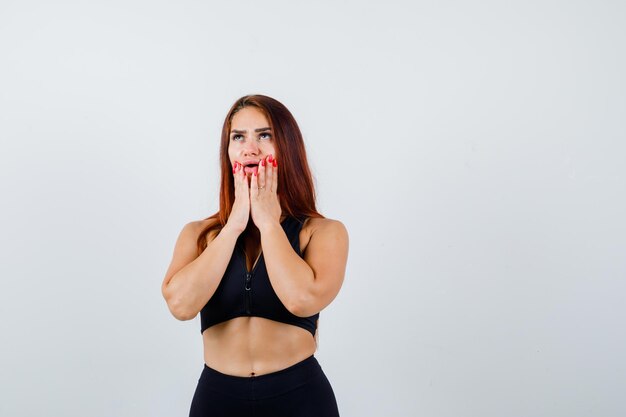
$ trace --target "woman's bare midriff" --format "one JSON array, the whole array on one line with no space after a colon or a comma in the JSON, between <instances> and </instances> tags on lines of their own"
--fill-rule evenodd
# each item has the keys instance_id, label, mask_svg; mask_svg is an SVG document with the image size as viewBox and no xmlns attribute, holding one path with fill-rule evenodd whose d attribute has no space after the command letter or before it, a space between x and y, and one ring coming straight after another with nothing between
<instances>
[{"instance_id":1,"label":"woman's bare midriff","mask_svg":"<svg viewBox=\"0 0 626 417\"><path fill-rule=\"evenodd\" d=\"M236 317L236 318L211 326L203 332L204 358L206 365L224 374L238 376L257 376L281 370L297 363L313 355L316 349L316 342L313 335L306 329L293 325L254 316ZM304 252L317 223L326 219L309 218L305 222L299 234L301 254Z\"/></svg>"},{"instance_id":2,"label":"woman's bare midriff","mask_svg":"<svg viewBox=\"0 0 626 417\"><path fill-rule=\"evenodd\" d=\"M210 367L224 374L238 376L258 376L284 369L305 359L314 354L316 347L315 339L309 331L296 326L259 317L246 317L235 318L213 326L203 332L204 356L205 363Z\"/></svg>"}]
</instances>

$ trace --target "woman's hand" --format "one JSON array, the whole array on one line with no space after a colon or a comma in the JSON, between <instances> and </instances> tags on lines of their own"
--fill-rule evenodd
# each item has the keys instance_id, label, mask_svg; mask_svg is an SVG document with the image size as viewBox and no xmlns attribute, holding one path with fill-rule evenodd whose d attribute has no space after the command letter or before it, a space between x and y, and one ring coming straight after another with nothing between
<instances>
[{"instance_id":1,"label":"woman's hand","mask_svg":"<svg viewBox=\"0 0 626 417\"><path fill-rule=\"evenodd\" d=\"M258 167L258 175L252 176L250 186L250 200L252 220L261 232L266 226L280 225L280 217L282 212L277 194L277 178L278 174L277 161L270 154L266 159L262 159Z\"/></svg>"},{"instance_id":2,"label":"woman's hand","mask_svg":"<svg viewBox=\"0 0 626 417\"><path fill-rule=\"evenodd\" d=\"M250 212L250 189L248 185L248 181L247 176L242 165L235 161L235 168L234 166L233 171L235 194L235 200L226 225L241 234L246 228L249 220Z\"/></svg>"}]
</instances>

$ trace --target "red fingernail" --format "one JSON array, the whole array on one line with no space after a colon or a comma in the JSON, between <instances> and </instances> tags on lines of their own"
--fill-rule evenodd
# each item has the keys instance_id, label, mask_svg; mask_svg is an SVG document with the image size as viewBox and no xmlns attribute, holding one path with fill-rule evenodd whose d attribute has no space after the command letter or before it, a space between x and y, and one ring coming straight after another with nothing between
<instances>
[{"instance_id":1,"label":"red fingernail","mask_svg":"<svg viewBox=\"0 0 626 417\"><path fill-rule=\"evenodd\" d=\"M273 166L276 167L277 167L277 161L275 160L273 160Z\"/></svg>"},{"instance_id":2,"label":"red fingernail","mask_svg":"<svg viewBox=\"0 0 626 417\"><path fill-rule=\"evenodd\" d=\"M272 162L273 161L273 157L274 156L270 155L268 157L269 162Z\"/></svg>"},{"instance_id":3,"label":"red fingernail","mask_svg":"<svg viewBox=\"0 0 626 417\"><path fill-rule=\"evenodd\" d=\"M265 166L265 159L262 159L261 162L261 166Z\"/></svg>"}]
</instances>

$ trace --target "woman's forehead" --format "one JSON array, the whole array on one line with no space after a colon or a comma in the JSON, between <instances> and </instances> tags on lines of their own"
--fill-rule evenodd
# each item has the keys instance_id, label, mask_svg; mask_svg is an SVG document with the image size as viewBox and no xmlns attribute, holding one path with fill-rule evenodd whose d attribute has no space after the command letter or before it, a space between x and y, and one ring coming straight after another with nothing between
<instances>
[{"instance_id":1,"label":"woman's forehead","mask_svg":"<svg viewBox=\"0 0 626 417\"><path fill-rule=\"evenodd\" d=\"M233 117L231 123L231 130L235 129L240 130L244 130L262 128L269 127L269 122L264 114L259 110L255 108L251 107L247 107L237 112Z\"/></svg>"}]
</instances>

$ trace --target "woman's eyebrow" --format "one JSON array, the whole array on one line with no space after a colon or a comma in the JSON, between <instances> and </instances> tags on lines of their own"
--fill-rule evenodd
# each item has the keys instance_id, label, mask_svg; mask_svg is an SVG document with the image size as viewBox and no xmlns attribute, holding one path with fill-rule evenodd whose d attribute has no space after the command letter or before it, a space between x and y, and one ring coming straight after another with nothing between
<instances>
[{"instance_id":1,"label":"woman's eyebrow","mask_svg":"<svg viewBox=\"0 0 626 417\"><path fill-rule=\"evenodd\" d=\"M255 129L255 132L258 132L270 130L272 129L269 127L263 127L265 128L261 128ZM246 130L237 130L233 129L232 131L231 129L231 133L245 133L248 131Z\"/></svg>"}]
</instances>

